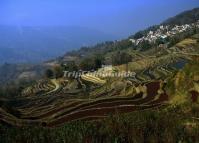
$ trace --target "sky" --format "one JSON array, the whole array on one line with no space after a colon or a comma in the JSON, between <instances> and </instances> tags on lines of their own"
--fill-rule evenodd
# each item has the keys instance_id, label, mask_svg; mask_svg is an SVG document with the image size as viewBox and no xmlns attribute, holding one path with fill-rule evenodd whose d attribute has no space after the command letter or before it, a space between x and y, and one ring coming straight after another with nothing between
<instances>
[{"instance_id":1,"label":"sky","mask_svg":"<svg viewBox=\"0 0 199 143\"><path fill-rule=\"evenodd\" d=\"M143 29L149 26L160 23L168 18L173 16L183 11L191 9L199 6L199 0L0 0L0 25L30 26L77 26L84 27L101 31L108 34L116 35L120 37L125 37L135 32Z\"/></svg>"}]
</instances>

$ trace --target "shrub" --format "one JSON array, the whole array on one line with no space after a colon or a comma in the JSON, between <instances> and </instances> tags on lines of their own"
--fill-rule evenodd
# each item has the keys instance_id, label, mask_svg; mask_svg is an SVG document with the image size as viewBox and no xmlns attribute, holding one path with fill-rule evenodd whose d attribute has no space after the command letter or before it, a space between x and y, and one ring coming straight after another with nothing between
<instances>
[{"instance_id":1,"label":"shrub","mask_svg":"<svg viewBox=\"0 0 199 143\"><path fill-rule=\"evenodd\" d=\"M51 69L47 69L45 72L45 76L48 78L53 78L54 77L54 73Z\"/></svg>"}]
</instances>

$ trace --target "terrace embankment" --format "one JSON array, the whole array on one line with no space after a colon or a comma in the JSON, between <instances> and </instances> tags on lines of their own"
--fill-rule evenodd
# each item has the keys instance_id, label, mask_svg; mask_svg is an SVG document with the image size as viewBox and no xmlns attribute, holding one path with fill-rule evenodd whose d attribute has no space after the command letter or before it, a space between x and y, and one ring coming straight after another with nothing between
<instances>
[{"instance_id":1,"label":"terrace embankment","mask_svg":"<svg viewBox=\"0 0 199 143\"><path fill-rule=\"evenodd\" d=\"M55 127L67 122L78 120L89 120L89 121L93 120L102 119L110 115L126 113L143 110L147 110L156 109L164 106L168 100L168 96L162 88L162 82L158 81L148 83L144 84L147 88L146 93L141 92L131 96L126 96L128 97L117 95L113 96L109 96L100 98L82 99L68 99L67 97L61 96L52 95L44 98L38 97L39 99L33 98L33 103L31 103L31 98L28 99L28 105L26 102L21 102L19 106L15 109L20 113L19 116L15 116L9 109L3 111L7 112L0 116L0 120L9 124L16 126L21 126L40 125L48 127ZM159 94L159 90L163 90L163 93ZM22 99L18 100L22 101Z\"/></svg>"}]
</instances>

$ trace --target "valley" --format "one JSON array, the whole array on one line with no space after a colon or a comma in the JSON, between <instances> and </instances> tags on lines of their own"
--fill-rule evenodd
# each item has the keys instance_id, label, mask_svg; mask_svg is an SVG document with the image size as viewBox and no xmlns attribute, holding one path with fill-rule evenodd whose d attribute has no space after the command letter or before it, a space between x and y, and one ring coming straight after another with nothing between
<instances>
[{"instance_id":1,"label":"valley","mask_svg":"<svg viewBox=\"0 0 199 143\"><path fill-rule=\"evenodd\" d=\"M169 95L167 86L170 79L180 70L187 64L193 61L196 56L198 58L199 54L198 43L188 43L180 47L181 43L186 43L187 39L170 48L164 48L160 47L154 51L154 49L142 52L136 52L137 58L135 61L128 63L128 70L136 73L135 77L127 77L123 78L111 77L95 77L83 75L76 79L67 78L67 77L55 79L38 81L38 83L33 86L27 87L23 92L21 97L15 97L14 99L8 100L1 99L1 121L14 126L33 126L56 127L68 122L79 120L85 121L89 121L103 119L112 114L116 114L134 112L146 110L158 110L163 109L171 105L172 95ZM115 71L120 72L125 71L126 65L112 66L112 72ZM198 35L195 35L190 38L194 39L199 37ZM198 86L197 80L193 83ZM131 54L135 53L133 49ZM198 95L198 89L196 91Z\"/></svg>"},{"instance_id":2,"label":"valley","mask_svg":"<svg viewBox=\"0 0 199 143\"><path fill-rule=\"evenodd\" d=\"M53 57L59 54L59 57L38 64L26 63L14 64L5 63L0 68L0 142L5 143L44 143L48 142L65 143L153 143L194 143L199 141L199 28L199 8L184 12L163 22L159 25L155 25L134 34L124 39L103 42L92 46L84 46L78 50L68 51L64 51L67 40L61 39L67 36L67 30L71 37L76 36L81 39L71 43L74 48L79 45L81 41L85 41L91 44L95 43L95 38L100 39L102 33L97 36L87 31L82 30L89 35L81 35L75 34L72 29L55 29L53 30L45 29L50 32L42 32L38 29L41 33L38 37L33 34L29 28L25 28L25 39L27 40L24 45L30 45L29 53L33 52L31 48L38 44L43 48L49 50ZM27 56L32 61L49 58L49 56L46 51L38 51L41 55L29 57L28 53L21 59L17 59L16 63ZM21 37L11 34L14 40L12 44L16 43ZM28 42L32 37L35 40L34 45ZM0 45L6 43L7 37L5 36L3 41ZM3 31L9 31L11 28L3 28ZM62 38L55 43L57 36ZM61 47L57 52L56 47ZM9 53L9 48L4 51ZM4 59L0 57L0 60L4 61ZM2 30L0 26L0 34ZM15 60L15 55L12 60ZM76 31L81 30L77 28Z\"/></svg>"}]
</instances>

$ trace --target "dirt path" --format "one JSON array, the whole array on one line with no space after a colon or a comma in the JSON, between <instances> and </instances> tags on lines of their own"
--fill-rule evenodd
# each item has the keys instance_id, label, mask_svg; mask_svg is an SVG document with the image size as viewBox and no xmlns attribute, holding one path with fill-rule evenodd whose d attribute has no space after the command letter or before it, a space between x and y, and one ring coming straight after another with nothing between
<instances>
[{"instance_id":1,"label":"dirt path","mask_svg":"<svg viewBox=\"0 0 199 143\"><path fill-rule=\"evenodd\" d=\"M57 91L59 88L60 90L60 85L57 81L56 79L51 79L51 83L56 86L55 87L55 88L47 93L45 94L50 94Z\"/></svg>"}]
</instances>

